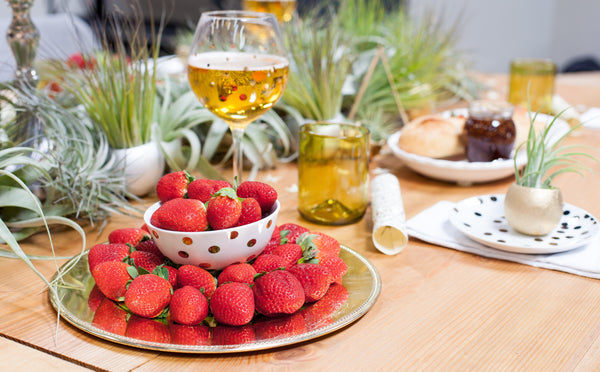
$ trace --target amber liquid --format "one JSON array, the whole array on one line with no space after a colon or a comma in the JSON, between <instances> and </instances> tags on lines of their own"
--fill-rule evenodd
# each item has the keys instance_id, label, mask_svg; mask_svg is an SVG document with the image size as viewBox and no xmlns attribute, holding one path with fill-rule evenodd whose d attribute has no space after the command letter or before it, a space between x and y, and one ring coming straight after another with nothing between
<instances>
[{"instance_id":1,"label":"amber liquid","mask_svg":"<svg viewBox=\"0 0 600 372\"><path fill-rule=\"evenodd\" d=\"M189 59L188 78L192 89L203 105L213 113L227 122L232 129L238 128L243 129L251 122L262 115L274 105L283 93L287 80L289 68L289 64L286 58L278 56L236 52L209 52L192 55Z\"/></svg>"},{"instance_id":2,"label":"amber liquid","mask_svg":"<svg viewBox=\"0 0 600 372\"><path fill-rule=\"evenodd\" d=\"M288 22L292 19L293 15L296 10L296 0L264 0L260 1L248 0L244 0L243 3L244 10L271 13L275 15L280 22Z\"/></svg>"},{"instance_id":3,"label":"amber liquid","mask_svg":"<svg viewBox=\"0 0 600 372\"><path fill-rule=\"evenodd\" d=\"M368 202L367 191L368 187L369 136L361 134L349 134L340 136L318 135L301 130L300 137L300 153L298 161L298 172L299 176L298 187L298 208L301 215L307 220L323 224L338 225L351 223L360 219L365 212Z\"/></svg>"},{"instance_id":4,"label":"amber liquid","mask_svg":"<svg viewBox=\"0 0 600 372\"><path fill-rule=\"evenodd\" d=\"M554 88L554 84L556 67L552 62L543 60L538 62L534 60L530 61L525 60L523 61L516 61L511 64L509 90L508 101L514 105L518 105L527 108L528 98L529 91L529 102L534 113L538 111L547 113L551 112L551 105Z\"/></svg>"}]
</instances>

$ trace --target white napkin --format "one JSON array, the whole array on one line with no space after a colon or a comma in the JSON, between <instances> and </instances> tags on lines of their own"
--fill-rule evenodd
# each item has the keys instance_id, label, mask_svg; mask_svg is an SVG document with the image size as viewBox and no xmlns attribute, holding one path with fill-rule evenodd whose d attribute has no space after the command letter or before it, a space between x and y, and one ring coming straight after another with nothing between
<instances>
[{"instance_id":1,"label":"white napkin","mask_svg":"<svg viewBox=\"0 0 600 372\"><path fill-rule=\"evenodd\" d=\"M500 259L524 264L537 267L556 270L593 278L600 278L600 233L586 245L569 251L559 253L539 255L512 253L485 246L465 236L452 225L448 218L450 211L455 204L447 201L442 201L423 211L414 217L407 221L409 235L430 243L491 258Z\"/></svg>"},{"instance_id":2,"label":"white napkin","mask_svg":"<svg viewBox=\"0 0 600 372\"><path fill-rule=\"evenodd\" d=\"M596 129L600 129L600 108L596 107L591 107L580 115L580 120L583 124L583 126Z\"/></svg>"}]
</instances>

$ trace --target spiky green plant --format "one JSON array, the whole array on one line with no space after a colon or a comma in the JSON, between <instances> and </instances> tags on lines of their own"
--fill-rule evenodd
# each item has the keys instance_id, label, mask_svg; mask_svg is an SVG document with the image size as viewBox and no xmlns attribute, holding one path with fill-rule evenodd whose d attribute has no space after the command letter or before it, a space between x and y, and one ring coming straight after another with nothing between
<instances>
[{"instance_id":1,"label":"spiky green plant","mask_svg":"<svg viewBox=\"0 0 600 372\"><path fill-rule=\"evenodd\" d=\"M106 137L102 132L97 130L85 115L80 112L67 110L35 89L18 90L12 87L6 87L12 93L10 98L0 93L0 101L12 106L18 114L12 119L2 123L2 127L10 128L15 125L20 114L29 114L32 120L37 120L44 129L43 133L45 148L21 147L9 141L2 142L0 164L4 173L0 180L0 185L12 193L22 193L22 185L15 183L15 176L23 185L40 190L41 196L37 201L45 218L56 217L64 217L94 224L105 219L116 211L123 213L139 214L139 211L130 204L127 197L134 197L126 193L124 182L122 165L117 163L112 157ZM28 204L20 205L2 204L0 210L0 217L5 224L24 223L41 217L39 211ZM44 226L31 226L13 231L15 240L21 240L38 231ZM13 201L13 197L2 200L6 203Z\"/></svg>"},{"instance_id":2,"label":"spiky green plant","mask_svg":"<svg viewBox=\"0 0 600 372\"><path fill-rule=\"evenodd\" d=\"M318 120L327 120L341 114L344 84L358 55L354 48L354 43L350 34L346 32L339 24L339 19L330 7L317 7L304 19L286 23L283 28L287 49L292 59L288 82L283 97L284 102L298 110L304 118ZM325 17L320 12L327 12Z\"/></svg>"},{"instance_id":3,"label":"spiky green plant","mask_svg":"<svg viewBox=\"0 0 600 372\"><path fill-rule=\"evenodd\" d=\"M539 112L533 113L529 110L530 126L527 140L518 147L517 152L525 145L527 157L527 162L524 168L520 170L515 156L515 184L525 187L548 189L554 188L552 181L559 175L565 173L576 173L583 176L583 172L591 170L578 157L590 158L600 165L600 160L584 150L598 151L588 146L576 145L563 145L564 141L572 132L580 127L581 123L571 128L556 140L552 139L552 130L559 118L567 108L554 116L550 122L538 133L533 125Z\"/></svg>"},{"instance_id":4,"label":"spiky green plant","mask_svg":"<svg viewBox=\"0 0 600 372\"><path fill-rule=\"evenodd\" d=\"M152 127L156 94L156 61L159 57L161 37L165 22L161 22L158 31L153 28L147 31L141 18L135 17L119 25L116 19L108 21L108 32L101 34L103 50L84 57L85 66L75 66L69 61L52 61L44 69L48 75L43 78L57 82L75 97L76 101L84 107L93 123L103 130L112 148L119 149L132 147L148 143L152 138ZM113 40L107 39L109 34L121 35ZM153 35L149 40L147 33Z\"/></svg>"}]
</instances>

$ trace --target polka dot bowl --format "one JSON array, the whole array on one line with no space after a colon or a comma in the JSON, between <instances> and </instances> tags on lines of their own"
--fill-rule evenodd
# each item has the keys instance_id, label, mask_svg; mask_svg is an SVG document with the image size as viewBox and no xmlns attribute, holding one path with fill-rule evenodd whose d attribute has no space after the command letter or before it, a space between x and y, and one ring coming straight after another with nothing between
<instances>
[{"instance_id":1,"label":"polka dot bowl","mask_svg":"<svg viewBox=\"0 0 600 372\"><path fill-rule=\"evenodd\" d=\"M271 211L267 216L256 222L242 226L219 230L196 232L183 232L166 230L155 227L150 222L152 214L159 208L160 203L156 203L147 209L144 215L144 220L150 231L151 236L162 253L176 264L190 264L210 270L220 270L232 264L250 261L264 250L273 233L280 208L280 204L277 200Z\"/></svg>"}]
</instances>

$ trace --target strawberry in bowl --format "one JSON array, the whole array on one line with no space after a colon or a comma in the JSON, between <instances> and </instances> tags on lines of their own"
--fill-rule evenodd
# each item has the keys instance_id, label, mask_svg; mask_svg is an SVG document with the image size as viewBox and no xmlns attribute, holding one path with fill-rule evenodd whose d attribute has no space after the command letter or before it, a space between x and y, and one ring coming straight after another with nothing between
<instances>
[{"instance_id":1,"label":"strawberry in bowl","mask_svg":"<svg viewBox=\"0 0 600 372\"><path fill-rule=\"evenodd\" d=\"M225 181L200 179L195 180L191 177L171 173L164 176L157 185L157 194L160 200L145 211L144 220L152 237L162 254L177 264L187 264L201 267L210 270L220 270L232 264L248 262L257 256L263 251L273 234L280 208L276 192L270 185L255 181L247 181L234 188ZM170 186L171 179L174 184Z\"/></svg>"}]
</instances>

